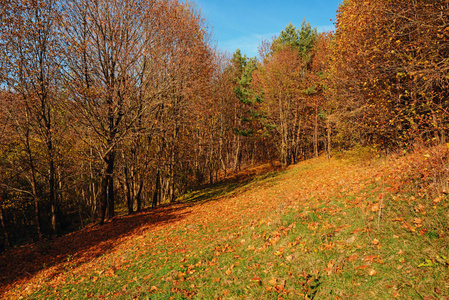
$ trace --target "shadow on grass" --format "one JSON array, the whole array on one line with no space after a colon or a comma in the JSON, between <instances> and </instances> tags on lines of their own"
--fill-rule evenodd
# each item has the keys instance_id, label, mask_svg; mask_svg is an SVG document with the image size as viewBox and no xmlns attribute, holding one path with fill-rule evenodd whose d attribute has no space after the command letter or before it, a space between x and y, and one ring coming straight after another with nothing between
<instances>
[{"instance_id":1,"label":"shadow on grass","mask_svg":"<svg viewBox=\"0 0 449 300\"><path fill-rule=\"evenodd\" d=\"M65 271L69 262L78 266L104 254L111 250L121 242L123 238L133 234L138 234L151 227L172 223L185 217L189 213L179 209L175 204L171 206L166 206L155 209L147 209L139 213L127 216L118 217L108 222L101 226L89 226L84 229L58 238L20 247L15 249L11 249L5 252L0 254L0 298L10 288L12 284L17 283L32 277L41 271L51 269L48 280Z\"/></svg>"},{"instance_id":2,"label":"shadow on grass","mask_svg":"<svg viewBox=\"0 0 449 300\"><path fill-rule=\"evenodd\" d=\"M41 271L46 271L45 279L51 279L61 273L66 272L69 265L79 266L96 258L108 252L121 243L128 236L141 233L158 225L163 226L183 219L192 212L185 209L199 204L218 200L225 196L229 197L243 192L259 183L266 184L266 180L277 176L281 170L279 167L274 169L266 165L242 171L229 177L223 181L189 193L176 203L164 205L154 209L149 208L139 213L117 217L101 226L89 226L83 229L58 238L9 250L0 254L0 298L15 284L31 278Z\"/></svg>"},{"instance_id":3,"label":"shadow on grass","mask_svg":"<svg viewBox=\"0 0 449 300\"><path fill-rule=\"evenodd\" d=\"M212 201L216 201L224 197L233 196L237 195L251 188L256 184L261 183L266 183L269 179L274 178L282 172L282 168L278 167L273 168L267 165L254 168L235 174L227 179L191 192L185 195L179 202L184 204L187 206L194 206L200 203L204 203Z\"/></svg>"}]
</instances>

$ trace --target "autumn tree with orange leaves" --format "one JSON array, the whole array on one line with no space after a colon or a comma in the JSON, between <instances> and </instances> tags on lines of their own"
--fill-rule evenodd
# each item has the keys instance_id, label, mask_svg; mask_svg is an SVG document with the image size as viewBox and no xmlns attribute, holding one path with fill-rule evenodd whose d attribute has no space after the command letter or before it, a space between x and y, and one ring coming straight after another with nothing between
<instances>
[{"instance_id":1,"label":"autumn tree with orange leaves","mask_svg":"<svg viewBox=\"0 0 449 300\"><path fill-rule=\"evenodd\" d=\"M103 162L99 211L99 223L103 222L106 216L114 217L115 190L117 175L118 152L121 152L124 164L121 187L125 190L129 212L133 211L134 197L139 208L140 194L143 187L142 177L136 174L136 170L141 167L136 160L138 150L153 148L156 152L149 155L157 158L154 168L157 173L158 188L165 187L162 194L159 190L154 193L173 200L176 194L175 179L178 168L180 142L187 125L185 121L194 119L193 115L186 115L197 111L194 104L199 102L210 72L211 53L207 43L207 35L199 15L189 6L173 1L168 2L152 1L100 1L89 3L82 1L68 1L66 26L67 44L67 67L66 77L71 93L73 110L84 124L83 138L88 141ZM132 148L126 151L125 144ZM152 147L146 143L156 143ZM147 136L146 142L141 136Z\"/></svg>"},{"instance_id":2,"label":"autumn tree with orange leaves","mask_svg":"<svg viewBox=\"0 0 449 300\"><path fill-rule=\"evenodd\" d=\"M209 29L195 4L175 0L35 0L4 0L0 12L0 248L52 236L79 228L94 220L101 224L114 217L118 206L132 213L145 207L174 202L187 191L215 182L247 166L269 161L274 166L277 159L284 167L326 152L329 158L332 148L348 149L357 145L370 146L386 150L413 147L415 142L438 143L447 142L449 114L449 31L448 2L443 0L369 1L347 0L338 9L335 33L319 33L304 21L299 29L290 24L272 42L262 42L259 58L248 58L238 50L232 56L220 53L212 47Z\"/></svg>"},{"instance_id":3,"label":"autumn tree with orange leaves","mask_svg":"<svg viewBox=\"0 0 449 300\"><path fill-rule=\"evenodd\" d=\"M86 218L96 218L99 224L115 215L115 206L125 204L130 213L143 207L156 195L156 203L172 201L195 183L189 175L196 164L191 149L197 145L192 133L196 130L208 131L207 126L197 124L204 114L214 115L206 110L210 103L211 79L215 66L213 52L209 44L209 32L197 8L190 4L177 1L115 1L111 0L89 1L75 0L59 1L43 0L39 1L7 1L2 4L0 81L2 102L8 104L0 110L2 120L9 120L5 128L14 135L6 141L1 153L2 174L13 174L9 179L2 176L1 188L2 196L2 226L6 233L32 223L38 230L29 236L48 236L50 226L56 231L59 224L65 229L78 222L83 227ZM23 214L24 223L17 222L16 216ZM34 213L30 214L30 203L34 203ZM60 221L55 218L59 213Z\"/></svg>"},{"instance_id":4,"label":"autumn tree with orange leaves","mask_svg":"<svg viewBox=\"0 0 449 300\"><path fill-rule=\"evenodd\" d=\"M21 150L19 155L24 155L22 172L27 173L27 186L13 188L16 192L20 191L24 197L32 196L34 204L35 223L38 236L42 239L41 218L50 219L52 235L59 233L57 217L57 184L59 180L57 174L59 156L57 146L57 133L61 131L57 128L58 106L61 95L60 87L62 83L60 75L60 40L61 36L58 26L61 19L59 8L59 2L55 0L40 0L38 1L4 1L1 8L2 22L0 29L0 53L1 67L0 82L5 91L2 96L5 97L6 111L3 117L11 119L17 135L15 137ZM47 202L50 207L50 215L41 216L40 208L41 202ZM12 185L5 185L8 191L12 189ZM43 185L46 192L40 191Z\"/></svg>"},{"instance_id":5,"label":"autumn tree with orange leaves","mask_svg":"<svg viewBox=\"0 0 449 300\"><path fill-rule=\"evenodd\" d=\"M339 130L340 140L352 140L349 145L356 143L373 144L383 148L389 148L397 146L409 146L418 140L423 141L444 141L447 135L448 105L448 40L449 36L448 17L449 7L447 1L408 1L345 1L338 11L335 36L333 43L333 71L332 76L333 96L341 114Z\"/></svg>"},{"instance_id":6,"label":"autumn tree with orange leaves","mask_svg":"<svg viewBox=\"0 0 449 300\"><path fill-rule=\"evenodd\" d=\"M317 157L320 149L324 149L325 141L324 137L322 124L325 117L325 103L323 91L325 87L330 36L329 34L318 34L305 20L299 30L291 24L269 45L262 45L262 63L255 73L255 86L263 101L260 108L265 116L264 122L265 128L269 129L276 139L281 163L285 166L296 162L301 158L305 158L311 153Z\"/></svg>"}]
</instances>

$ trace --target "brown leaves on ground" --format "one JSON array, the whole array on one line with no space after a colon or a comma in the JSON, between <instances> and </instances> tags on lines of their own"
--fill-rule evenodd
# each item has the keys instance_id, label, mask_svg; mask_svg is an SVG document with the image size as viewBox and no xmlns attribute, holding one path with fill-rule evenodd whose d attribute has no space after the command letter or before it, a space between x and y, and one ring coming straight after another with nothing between
<instances>
[{"instance_id":1,"label":"brown leaves on ground","mask_svg":"<svg viewBox=\"0 0 449 300\"><path fill-rule=\"evenodd\" d=\"M101 226L91 226L79 231L59 238L21 247L0 254L0 296L14 286L26 284L37 285L41 278L53 279L57 277L69 267L76 266L80 269L84 269L85 264L111 250L118 251L126 248L127 243L134 242L134 239L148 230L156 230L171 223L179 221L188 210L179 210L180 205L174 205L159 208L154 210L146 210L140 213L129 216L119 217Z\"/></svg>"},{"instance_id":2,"label":"brown leaves on ground","mask_svg":"<svg viewBox=\"0 0 449 300\"><path fill-rule=\"evenodd\" d=\"M352 236L342 245L326 239L339 234L350 225L344 224L327 224L320 216L342 213L342 208L329 206L330 199L340 199L344 201L345 209L357 206L368 214L377 216L383 207L383 203L366 201L365 191L368 185L381 180L386 187L396 184L395 189L399 188L396 173L405 167L409 157L400 157L386 163L377 163L370 166L349 164L335 159L329 161L324 158L313 159L289 168L274 180L266 172L268 167L259 167L234 176L230 181L234 186L224 184L204 192L205 196L193 196L184 203L170 205L128 216L119 217L100 227L92 226L49 242L26 246L0 254L0 297L15 298L30 295L44 280L55 286L63 282L67 269L85 279L95 270L102 270L101 257L106 252L113 256L118 267L126 269L128 263L119 254L143 241L142 237L150 232L161 234L159 242L170 248L165 255L188 252L192 245L183 234L176 234L176 230L195 232L202 228L210 241L220 237L223 231L234 229L233 239L213 248L214 258L206 264L213 266L217 264L217 259L226 253L233 253L234 260L239 261L241 253L234 253L243 242L238 240L241 226L254 227L273 224L269 217L273 212L279 215L292 209L298 210L298 220L313 234L322 234L323 243L320 250L328 251L344 245L359 248L356 235L370 229L362 228L351 231ZM262 250L250 244L244 246L244 250L256 253L269 248L271 253L288 261L293 260L295 255L283 252L296 246L305 251L309 251L309 247L301 237L284 245L279 240L295 228L295 222L274 229L266 234ZM372 263L383 263L379 257L353 254L343 260L355 264L354 268L374 277L378 274ZM424 229L426 220L424 212L429 208L415 204L417 216L411 219L401 216L388 218L411 230ZM341 273L341 261L327 261L323 274L332 275ZM274 292L283 293L286 283L275 277L268 286ZM370 246L379 250L384 240L372 237ZM180 289L172 291L191 298L193 291ZM233 265L224 269L225 276L233 276ZM116 270L105 270L100 276L114 276ZM255 276L251 282L261 285L261 277ZM317 219L312 222L308 221L312 212ZM155 251L150 245L141 251ZM215 276L216 283L226 279ZM254 175L260 175L253 180L247 179ZM430 201L432 205L438 205L438 201ZM173 233L164 237L163 232ZM355 195L351 199L346 195ZM188 269L190 273L196 270Z\"/></svg>"},{"instance_id":3,"label":"brown leaves on ground","mask_svg":"<svg viewBox=\"0 0 449 300\"><path fill-rule=\"evenodd\" d=\"M262 174L268 170L269 166L261 166L233 176L229 181L242 184L235 189L213 196L201 202L188 202L148 210L130 216L118 217L102 226L91 226L82 230L45 243L26 246L6 252L0 255L0 291L10 291L20 285L29 287L27 291L22 290L22 293L30 293L36 289L43 278L50 279L56 282L62 282L64 271L69 268L74 268L73 272L81 274L94 269L95 259L107 252L116 253L128 248L140 237L148 231L160 231L167 227L188 228L194 231L193 225L207 228L210 224L222 228L234 228L242 224L243 219L264 222L263 217L274 211L283 210L290 208L315 195L321 198L327 196L327 192L332 186L344 184L330 172L326 176L318 175L322 172L321 168L304 171L299 181L296 172L288 172L286 176L274 186L249 180L252 176ZM340 173L345 172L347 179L360 177L360 171L351 170L352 167L345 167L335 160L332 164L338 165ZM279 236L286 234L292 229L294 225L283 228L279 228L267 243L267 247L275 245ZM234 251L232 245L226 245L220 249L216 249L215 254ZM328 164L324 157L317 160L302 162L303 166L319 163ZM220 232L210 231L210 240ZM247 189L252 187L251 193L244 193ZM272 197L276 192L276 198Z\"/></svg>"}]
</instances>

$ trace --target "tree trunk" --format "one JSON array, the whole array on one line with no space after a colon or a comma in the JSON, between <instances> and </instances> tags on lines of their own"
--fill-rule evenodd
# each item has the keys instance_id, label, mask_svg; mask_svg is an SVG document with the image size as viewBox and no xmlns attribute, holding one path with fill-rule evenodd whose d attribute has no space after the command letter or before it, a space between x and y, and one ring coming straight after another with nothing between
<instances>
[{"instance_id":1,"label":"tree trunk","mask_svg":"<svg viewBox=\"0 0 449 300\"><path fill-rule=\"evenodd\" d=\"M98 224L103 225L106 218L106 211L108 214L108 218L114 218L114 197L113 174L115 154L114 151L110 151L106 156L104 160L104 170L101 181L101 192L98 219Z\"/></svg>"},{"instance_id":2,"label":"tree trunk","mask_svg":"<svg viewBox=\"0 0 449 300\"><path fill-rule=\"evenodd\" d=\"M175 198L175 187L174 189L175 183L175 178L174 180L175 172L175 153L173 148L170 160L169 179L168 185L169 195L169 199L170 203L174 202Z\"/></svg>"},{"instance_id":3,"label":"tree trunk","mask_svg":"<svg viewBox=\"0 0 449 300\"><path fill-rule=\"evenodd\" d=\"M38 236L39 240L42 240L42 233L40 221L39 212L40 212L39 205L39 199L37 195L37 189L36 185L37 185L34 172L34 168L33 168L31 176L32 177L31 179L32 191L34 203L34 209L35 217L36 229Z\"/></svg>"},{"instance_id":4,"label":"tree trunk","mask_svg":"<svg viewBox=\"0 0 449 300\"><path fill-rule=\"evenodd\" d=\"M209 171L209 183L212 185L214 183L213 174L213 168L214 167L210 166Z\"/></svg>"},{"instance_id":5,"label":"tree trunk","mask_svg":"<svg viewBox=\"0 0 449 300\"><path fill-rule=\"evenodd\" d=\"M60 235L59 228L57 220L56 207L56 195L55 191L56 189L55 170L53 158L53 150L51 149L47 149L50 151L49 170L49 181L50 197L51 217L52 233L57 236L59 236Z\"/></svg>"},{"instance_id":6,"label":"tree trunk","mask_svg":"<svg viewBox=\"0 0 449 300\"><path fill-rule=\"evenodd\" d=\"M4 213L3 209L1 205L1 200L0 202L0 225L2 229L4 237L5 244L5 248L8 249L10 246L9 238L6 226L5 227L4 217Z\"/></svg>"},{"instance_id":7,"label":"tree trunk","mask_svg":"<svg viewBox=\"0 0 449 300\"><path fill-rule=\"evenodd\" d=\"M235 152L234 156L233 171L234 173L237 172L237 171L239 167L240 151L241 144L240 137L237 133L234 138L234 146Z\"/></svg>"},{"instance_id":8,"label":"tree trunk","mask_svg":"<svg viewBox=\"0 0 449 300\"><path fill-rule=\"evenodd\" d=\"M108 194L107 192L108 198L108 216L111 220L115 215L115 196L113 174L115 157L114 152L111 152L111 157L109 163L108 172L109 177L108 180Z\"/></svg>"},{"instance_id":9,"label":"tree trunk","mask_svg":"<svg viewBox=\"0 0 449 300\"><path fill-rule=\"evenodd\" d=\"M159 169L157 172L155 188L153 195L153 200L152 207L155 208L158 204L160 201L160 174Z\"/></svg>"},{"instance_id":10,"label":"tree trunk","mask_svg":"<svg viewBox=\"0 0 449 300\"><path fill-rule=\"evenodd\" d=\"M130 186L129 181L128 179L125 179L126 194L127 202L128 214L132 214L134 211L133 203L132 190Z\"/></svg>"},{"instance_id":11,"label":"tree trunk","mask_svg":"<svg viewBox=\"0 0 449 300\"><path fill-rule=\"evenodd\" d=\"M133 212L133 199L132 192L133 194L132 188L130 182L131 181L129 173L128 168L126 165L124 168L124 176L125 176L123 185L125 189L127 202L128 214L132 214Z\"/></svg>"},{"instance_id":12,"label":"tree trunk","mask_svg":"<svg viewBox=\"0 0 449 300\"><path fill-rule=\"evenodd\" d=\"M36 229L38 236L39 240L42 240L42 233L39 214L40 210L39 209L39 199L37 189L36 171L35 168L33 158L31 152L30 139L29 135L29 131L27 131L25 136L26 150L28 157L28 161L30 169L30 178L29 178L31 186L34 205L35 221L36 225Z\"/></svg>"},{"instance_id":13,"label":"tree trunk","mask_svg":"<svg viewBox=\"0 0 449 300\"><path fill-rule=\"evenodd\" d=\"M143 180L141 180L139 186L138 192L136 194L136 200L137 212L140 212L142 209L142 192L144 184Z\"/></svg>"},{"instance_id":14,"label":"tree trunk","mask_svg":"<svg viewBox=\"0 0 449 300\"><path fill-rule=\"evenodd\" d=\"M103 175L102 176L100 190L101 188L101 192L99 200L98 220L98 224L100 225L104 224L104 221L106 217L106 214L108 199L107 191L108 187L108 176L105 171Z\"/></svg>"}]
</instances>

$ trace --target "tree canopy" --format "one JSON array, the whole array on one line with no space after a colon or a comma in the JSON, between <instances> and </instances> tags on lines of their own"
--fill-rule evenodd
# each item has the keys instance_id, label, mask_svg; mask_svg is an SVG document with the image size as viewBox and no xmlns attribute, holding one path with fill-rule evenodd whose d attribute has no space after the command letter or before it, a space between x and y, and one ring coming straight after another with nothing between
<instances>
[{"instance_id":1,"label":"tree canopy","mask_svg":"<svg viewBox=\"0 0 449 300\"><path fill-rule=\"evenodd\" d=\"M119 209L130 213L178 200L187 192L218 181L248 166L265 163L288 165L326 153L329 158L333 149L347 149L361 145L389 151L397 149L407 150L417 143L446 143L449 116L448 1L409 0L403 1L344 1L337 13L335 32L320 32L304 19L299 28L290 23L274 39L261 42L259 57L249 58L239 50L229 55L214 48L211 32L198 8L189 2L174 0L125 1L111 0L44 0L28 1L4 0L0 8L0 248L55 236L81 228L91 221L101 224L113 218Z\"/></svg>"}]
</instances>

